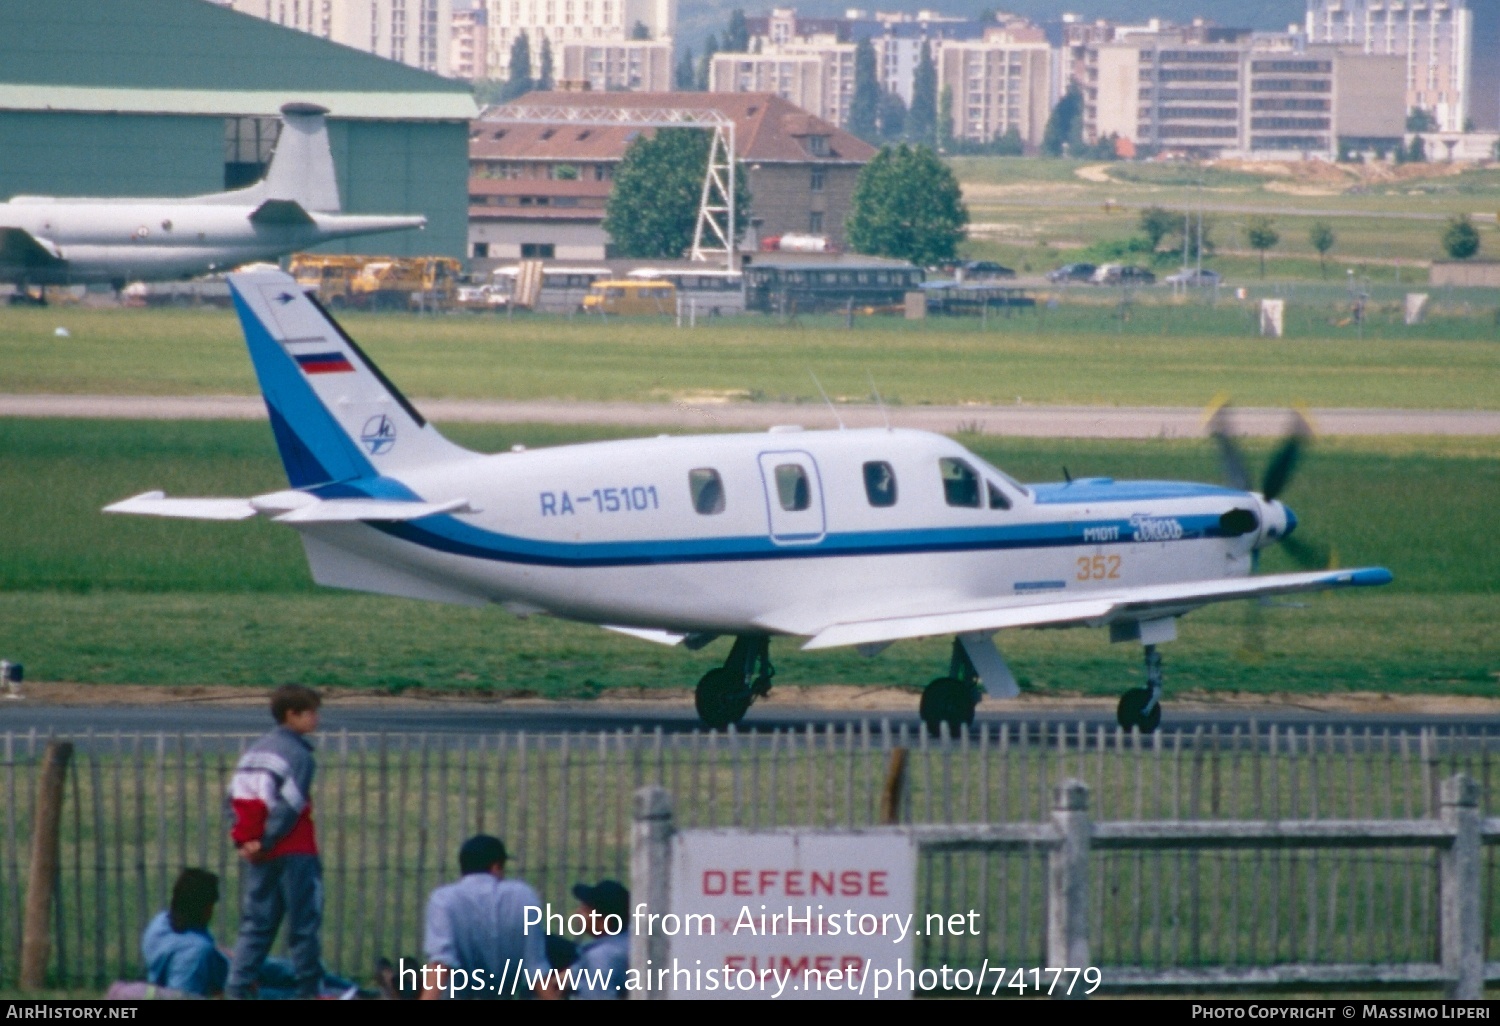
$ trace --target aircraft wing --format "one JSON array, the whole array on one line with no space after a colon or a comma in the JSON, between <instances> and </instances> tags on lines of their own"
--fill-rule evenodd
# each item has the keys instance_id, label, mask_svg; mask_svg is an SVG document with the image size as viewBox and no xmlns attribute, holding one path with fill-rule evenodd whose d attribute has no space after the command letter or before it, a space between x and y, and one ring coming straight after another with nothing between
<instances>
[{"instance_id":1,"label":"aircraft wing","mask_svg":"<svg viewBox=\"0 0 1500 1026\"><path fill-rule=\"evenodd\" d=\"M263 513L273 516L279 522L297 524L341 523L368 521L400 521L453 512L473 512L467 500L460 499L439 503L399 500L363 499L338 499L322 500L301 492L280 492L253 498L167 498L162 491L151 491L104 507L104 512L205 520L241 520Z\"/></svg>"},{"instance_id":2,"label":"aircraft wing","mask_svg":"<svg viewBox=\"0 0 1500 1026\"><path fill-rule=\"evenodd\" d=\"M0 265L40 268L54 267L65 262L56 246L47 240L38 238L21 228L9 227L0 227Z\"/></svg>"},{"instance_id":3,"label":"aircraft wing","mask_svg":"<svg viewBox=\"0 0 1500 1026\"><path fill-rule=\"evenodd\" d=\"M1116 622L1149 620L1182 615L1210 603L1353 586L1370 586L1390 583L1393 575L1382 567L1223 579L1128 588L1066 598L1055 593L1025 600L1003 599L988 606L978 604L830 624L817 629L803 648L811 650L853 645L868 645L929 636L991 631L1012 627L1104 626Z\"/></svg>"}]
</instances>

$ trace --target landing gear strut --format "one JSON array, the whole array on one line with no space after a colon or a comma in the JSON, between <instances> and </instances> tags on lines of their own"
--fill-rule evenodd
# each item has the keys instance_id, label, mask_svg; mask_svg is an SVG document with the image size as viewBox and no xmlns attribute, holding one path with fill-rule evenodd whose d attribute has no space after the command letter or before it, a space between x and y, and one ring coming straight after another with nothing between
<instances>
[{"instance_id":1,"label":"landing gear strut","mask_svg":"<svg viewBox=\"0 0 1500 1026\"><path fill-rule=\"evenodd\" d=\"M1143 647L1146 670L1146 687L1128 690L1121 698L1117 708L1117 721L1122 729L1134 728L1144 735L1154 732L1160 724L1161 716L1160 696L1162 689L1161 657L1154 644L1148 644Z\"/></svg>"},{"instance_id":2,"label":"landing gear strut","mask_svg":"<svg viewBox=\"0 0 1500 1026\"><path fill-rule=\"evenodd\" d=\"M945 724L951 737L956 736L960 730L972 725L981 690L978 681L978 674L959 640L955 637L950 660L949 676L933 680L922 693L919 709L920 715L931 734L940 735Z\"/></svg>"},{"instance_id":3,"label":"landing gear strut","mask_svg":"<svg viewBox=\"0 0 1500 1026\"><path fill-rule=\"evenodd\" d=\"M740 722L754 700L769 693L775 672L769 657L769 638L763 635L737 636L723 666L709 671L700 680L695 691L695 707L702 722L710 729L719 730Z\"/></svg>"}]
</instances>

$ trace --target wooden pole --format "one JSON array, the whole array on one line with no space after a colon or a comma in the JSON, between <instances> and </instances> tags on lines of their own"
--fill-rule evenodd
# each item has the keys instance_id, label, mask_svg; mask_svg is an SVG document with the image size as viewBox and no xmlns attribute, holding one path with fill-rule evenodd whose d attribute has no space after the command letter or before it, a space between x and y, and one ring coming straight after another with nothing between
<instances>
[{"instance_id":1,"label":"wooden pole","mask_svg":"<svg viewBox=\"0 0 1500 1026\"><path fill-rule=\"evenodd\" d=\"M908 756L908 748L897 746L891 750L881 798L881 823L887 825L897 825L900 821L900 812L902 799L906 788L906 779Z\"/></svg>"},{"instance_id":2,"label":"wooden pole","mask_svg":"<svg viewBox=\"0 0 1500 1026\"><path fill-rule=\"evenodd\" d=\"M38 784L36 811L24 919L20 981L23 990L39 990L44 986L51 941L50 916L59 867L59 838L66 769L73 752L72 742L51 740L44 751L41 777Z\"/></svg>"}]
</instances>

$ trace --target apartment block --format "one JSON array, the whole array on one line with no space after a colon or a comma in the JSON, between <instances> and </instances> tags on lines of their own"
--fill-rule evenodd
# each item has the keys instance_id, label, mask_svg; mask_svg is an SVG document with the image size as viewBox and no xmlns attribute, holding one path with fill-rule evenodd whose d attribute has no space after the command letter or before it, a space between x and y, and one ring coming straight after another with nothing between
<instances>
[{"instance_id":1,"label":"apartment block","mask_svg":"<svg viewBox=\"0 0 1500 1026\"><path fill-rule=\"evenodd\" d=\"M489 30L489 62L492 78L508 78L511 46L522 32L527 35L533 62L532 76L538 75L542 40L549 40L556 61L568 44L599 44L646 40L670 43L676 30L677 0L486 0Z\"/></svg>"},{"instance_id":2,"label":"apartment block","mask_svg":"<svg viewBox=\"0 0 1500 1026\"><path fill-rule=\"evenodd\" d=\"M593 91L631 91L668 92L672 87L673 63L673 44L669 41L625 41L608 43L567 43L562 46L561 72L557 78L570 84L585 83Z\"/></svg>"},{"instance_id":3,"label":"apartment block","mask_svg":"<svg viewBox=\"0 0 1500 1026\"><path fill-rule=\"evenodd\" d=\"M1403 56L1406 62L1405 106L1409 109L1420 108L1433 113L1442 131L1461 132L1469 116L1474 26L1469 0L1307 0L1306 31L1311 43L1356 47L1367 54ZM1494 0L1481 0L1473 5L1484 10L1486 17L1493 17Z\"/></svg>"},{"instance_id":4,"label":"apartment block","mask_svg":"<svg viewBox=\"0 0 1500 1026\"><path fill-rule=\"evenodd\" d=\"M477 8L455 9L452 13L452 30L450 46L450 67L452 76L473 81L488 78L488 49L487 12L482 6Z\"/></svg>"},{"instance_id":5,"label":"apartment block","mask_svg":"<svg viewBox=\"0 0 1500 1026\"><path fill-rule=\"evenodd\" d=\"M835 125L845 125L854 91L855 44L814 39L807 41L768 46L760 53L715 55L710 68L709 91L724 93L747 92L771 92Z\"/></svg>"},{"instance_id":6,"label":"apartment block","mask_svg":"<svg viewBox=\"0 0 1500 1026\"><path fill-rule=\"evenodd\" d=\"M987 142L1015 129L1029 150L1041 145L1045 126L1057 96L1053 84L1054 52L1039 29L992 29L980 40L941 42L936 57L940 90L949 89L953 100L953 137L979 143Z\"/></svg>"},{"instance_id":7,"label":"apartment block","mask_svg":"<svg viewBox=\"0 0 1500 1026\"><path fill-rule=\"evenodd\" d=\"M236 11L437 74L451 75L452 0L232 0L226 5Z\"/></svg>"}]
</instances>

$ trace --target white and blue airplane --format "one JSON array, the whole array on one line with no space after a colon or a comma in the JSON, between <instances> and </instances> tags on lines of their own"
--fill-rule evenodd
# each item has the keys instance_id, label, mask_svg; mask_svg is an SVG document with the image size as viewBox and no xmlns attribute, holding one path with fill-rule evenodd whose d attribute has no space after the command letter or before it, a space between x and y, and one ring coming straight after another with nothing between
<instances>
[{"instance_id":1,"label":"white and blue airplane","mask_svg":"<svg viewBox=\"0 0 1500 1026\"><path fill-rule=\"evenodd\" d=\"M1153 731L1161 718L1161 644L1175 639L1177 618L1210 603L1390 582L1382 567L1252 576L1257 551L1287 538L1298 521L1278 498L1300 451L1300 434L1286 440L1256 492L1227 433L1217 433L1233 486L1094 478L1025 486L946 437L908 429L805 430L637 439L483 454L460 448L431 426L316 301L283 272L248 272L228 278L291 488L248 498L170 498L153 491L110 505L105 512L220 520L265 516L299 531L315 581L331 587L469 605L496 603L517 614L545 613L695 650L724 635L733 639L727 658L696 685L696 710L711 728L736 723L771 684L770 638L803 638L805 650L853 645L869 656L902 639L953 636L950 670L924 689L920 715L933 730L968 726L981 696L1014 697L1018 686L992 639L1001 628L1105 627L1113 640L1144 645L1147 683L1126 693L1117 708L1121 726Z\"/></svg>"}]
</instances>

